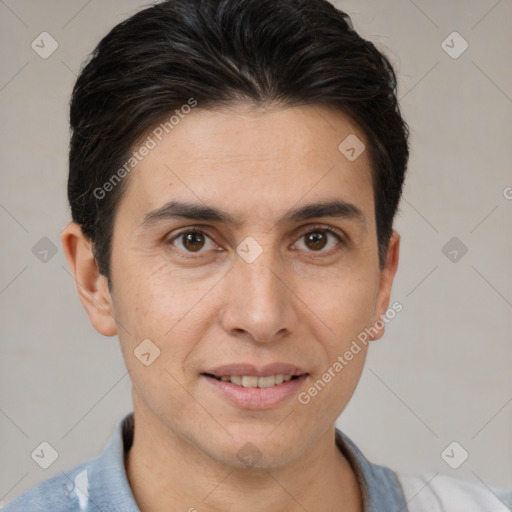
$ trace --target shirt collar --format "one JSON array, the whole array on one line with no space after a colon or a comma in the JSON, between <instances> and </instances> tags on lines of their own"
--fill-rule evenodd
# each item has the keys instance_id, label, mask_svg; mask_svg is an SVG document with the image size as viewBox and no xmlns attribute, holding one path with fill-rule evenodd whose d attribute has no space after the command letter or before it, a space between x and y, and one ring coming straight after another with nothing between
<instances>
[{"instance_id":1,"label":"shirt collar","mask_svg":"<svg viewBox=\"0 0 512 512\"><path fill-rule=\"evenodd\" d=\"M406 510L406 504L402 488L394 471L387 467L370 462L363 454L354 442L345 434L336 428L335 433L337 445L352 467L359 482L363 497L363 512L380 512L384 510Z\"/></svg>"},{"instance_id":2,"label":"shirt collar","mask_svg":"<svg viewBox=\"0 0 512 512\"><path fill-rule=\"evenodd\" d=\"M93 505L99 506L99 509L114 512L120 510L124 512L140 512L129 484L125 466L125 454L130 448L133 442L134 417L132 411L118 423L101 456L94 459L89 475L90 499ZM335 433L336 444L353 468L362 490L364 512L378 512L384 510L405 510L406 505L403 493L395 473L389 468L370 462L348 436L336 428ZM107 492L94 493L94 489L102 489Z\"/></svg>"}]
</instances>

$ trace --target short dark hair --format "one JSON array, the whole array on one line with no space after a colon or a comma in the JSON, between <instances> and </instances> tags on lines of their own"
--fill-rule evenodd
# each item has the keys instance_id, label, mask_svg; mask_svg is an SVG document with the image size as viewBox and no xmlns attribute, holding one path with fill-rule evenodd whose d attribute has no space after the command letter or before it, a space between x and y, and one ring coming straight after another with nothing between
<instances>
[{"instance_id":1,"label":"short dark hair","mask_svg":"<svg viewBox=\"0 0 512 512\"><path fill-rule=\"evenodd\" d=\"M380 269L384 265L394 219L400 199L409 156L409 129L399 110L395 72L388 58L354 30L350 17L325 0L167 0L138 12L116 26L103 38L83 65L73 90L70 105L71 138L69 156L68 196L73 220L91 241L100 273L106 276L111 287L110 264L111 245L116 208L126 186L126 164L133 150L150 130L167 120L174 111L195 101L199 108L217 108L244 100L255 106L326 104L347 114L365 134L369 143L368 151L371 162ZM118 183L111 180L124 165L125 172L117 174Z\"/></svg>"}]
</instances>

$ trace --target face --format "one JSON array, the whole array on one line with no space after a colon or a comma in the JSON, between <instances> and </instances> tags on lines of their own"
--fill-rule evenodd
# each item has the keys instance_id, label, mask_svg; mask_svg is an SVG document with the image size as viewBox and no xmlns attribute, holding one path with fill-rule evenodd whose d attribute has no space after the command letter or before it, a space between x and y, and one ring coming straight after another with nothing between
<instances>
[{"instance_id":1,"label":"face","mask_svg":"<svg viewBox=\"0 0 512 512\"><path fill-rule=\"evenodd\" d=\"M375 323L386 311L397 262L398 235L394 232L384 270L379 270L374 204L369 157L365 150L352 162L337 148L348 135L354 134L369 147L363 132L342 113L318 105L252 112L240 106L216 111L192 110L131 172L115 218L111 264L113 288L109 299L112 326L104 312L88 309L93 324L101 333L119 335L122 351L133 385L135 413L222 464L241 466L240 452L249 448L257 452L260 466L275 467L299 457L327 432L348 403L360 378L367 352L366 344L340 369L339 356L343 356L364 329ZM249 376L242 381L248 388L228 376ZM283 382L282 374L295 376Z\"/></svg>"}]
</instances>

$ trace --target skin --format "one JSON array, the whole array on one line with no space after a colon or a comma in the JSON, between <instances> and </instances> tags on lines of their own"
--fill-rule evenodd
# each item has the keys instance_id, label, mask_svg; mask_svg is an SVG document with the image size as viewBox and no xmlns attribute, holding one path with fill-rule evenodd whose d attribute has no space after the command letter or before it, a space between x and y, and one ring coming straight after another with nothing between
<instances>
[{"instance_id":1,"label":"skin","mask_svg":"<svg viewBox=\"0 0 512 512\"><path fill-rule=\"evenodd\" d=\"M233 406L199 375L206 369L229 363L264 364L277 361L301 365L310 374L299 391L306 391L350 346L359 333L376 322L387 311L398 260L400 235L394 231L389 245L385 267L379 270L374 204L369 157L366 150L352 163L337 148L351 132L370 147L362 131L344 114L321 105L252 110L240 103L221 110L193 110L141 161L129 177L115 217L111 261L113 289L110 293L105 276L99 275L89 241L74 222L62 231L62 242L82 302L95 329L105 336L118 335L131 380L135 420L134 443L126 458L127 475L137 502L143 512L196 509L202 512L246 510L272 512L315 510L362 512L362 494L351 467L334 443L334 423L352 397L362 372L367 352L367 345L305 406L294 396L274 408L254 411ZM161 221L144 230L141 226L144 216L172 199L217 207L228 211L240 221L239 226L183 219ZM276 222L286 212L301 205L339 198L356 206L364 214L364 223L350 218L323 217L279 226ZM250 235L264 250L256 260L249 264L235 252L238 245ZM147 337L160 349L160 355L147 367L132 352ZM341 243L333 234L322 244L314 245L305 235L319 230L314 226L335 228L344 238ZM254 467L246 468L236 454L250 441L261 455ZM194 227L207 235L190 246L177 231ZM383 329L371 338L382 337Z\"/></svg>"}]
</instances>

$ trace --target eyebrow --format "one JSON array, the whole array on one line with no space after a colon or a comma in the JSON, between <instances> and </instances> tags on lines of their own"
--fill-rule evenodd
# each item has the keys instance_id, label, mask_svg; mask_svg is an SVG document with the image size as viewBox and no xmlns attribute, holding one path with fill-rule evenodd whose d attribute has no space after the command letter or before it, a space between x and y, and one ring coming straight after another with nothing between
<instances>
[{"instance_id":1,"label":"eyebrow","mask_svg":"<svg viewBox=\"0 0 512 512\"><path fill-rule=\"evenodd\" d=\"M242 222L238 220L228 212L222 209L200 204L176 201L172 200L161 207L148 213L140 224L140 228L148 228L161 222L179 219L188 219L198 221L206 221L215 222L237 227L241 226ZM319 217L343 218L354 221L366 227L366 220L363 211L353 204L340 200L331 200L322 202L308 204L288 211L276 222L277 226L284 224L294 223Z\"/></svg>"}]
</instances>

